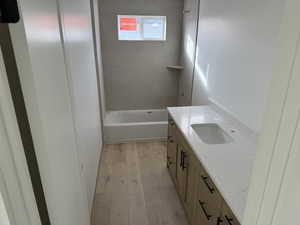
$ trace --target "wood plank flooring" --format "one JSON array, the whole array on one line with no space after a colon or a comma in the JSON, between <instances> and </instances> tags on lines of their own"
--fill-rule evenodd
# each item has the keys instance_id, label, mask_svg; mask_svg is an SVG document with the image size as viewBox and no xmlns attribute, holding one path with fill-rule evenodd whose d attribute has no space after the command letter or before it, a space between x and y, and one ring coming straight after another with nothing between
<instances>
[{"instance_id":1,"label":"wood plank flooring","mask_svg":"<svg viewBox=\"0 0 300 225\"><path fill-rule=\"evenodd\" d=\"M93 225L188 225L185 216L174 186L168 173L166 166L166 142L148 142L146 143L131 143L110 145L106 145L104 149L100 165L94 207L92 221Z\"/></svg>"}]
</instances>

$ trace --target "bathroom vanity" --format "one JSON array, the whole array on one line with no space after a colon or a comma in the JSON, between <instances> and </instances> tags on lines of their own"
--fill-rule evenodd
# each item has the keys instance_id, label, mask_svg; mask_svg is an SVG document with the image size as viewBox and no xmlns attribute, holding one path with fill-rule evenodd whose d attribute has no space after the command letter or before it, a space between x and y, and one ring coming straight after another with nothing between
<instances>
[{"instance_id":1,"label":"bathroom vanity","mask_svg":"<svg viewBox=\"0 0 300 225\"><path fill-rule=\"evenodd\" d=\"M249 131L228 120L209 106L201 106L199 107L180 107L168 108L169 115L168 136L167 165L168 169L173 180L189 221L190 225L237 225L241 224L247 197L247 192L250 180L253 163L255 156L255 141Z\"/></svg>"}]
</instances>

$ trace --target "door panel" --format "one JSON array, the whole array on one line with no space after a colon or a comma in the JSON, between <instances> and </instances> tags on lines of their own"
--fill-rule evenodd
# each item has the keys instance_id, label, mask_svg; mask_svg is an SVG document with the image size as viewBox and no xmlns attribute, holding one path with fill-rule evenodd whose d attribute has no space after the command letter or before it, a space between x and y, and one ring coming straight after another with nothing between
<instances>
[{"instance_id":1,"label":"door panel","mask_svg":"<svg viewBox=\"0 0 300 225\"><path fill-rule=\"evenodd\" d=\"M195 55L197 36L198 12L199 14L199 0L184 0L183 23L183 34L182 51L182 55L181 62L184 69L181 73L179 80L179 100L178 104L181 106L186 105L190 105L191 103L192 90L193 78L194 69Z\"/></svg>"},{"instance_id":2,"label":"door panel","mask_svg":"<svg viewBox=\"0 0 300 225\"><path fill-rule=\"evenodd\" d=\"M181 144L178 144L177 147L178 147L177 156L177 186L178 192L183 203L186 201L186 187L187 183L188 165L188 154Z\"/></svg>"},{"instance_id":3,"label":"door panel","mask_svg":"<svg viewBox=\"0 0 300 225\"><path fill-rule=\"evenodd\" d=\"M191 152L189 155L189 165L187 182L186 197L185 207L186 209L188 219L190 222L191 223L193 215L195 204L197 186L198 174L198 166L199 162Z\"/></svg>"},{"instance_id":4,"label":"door panel","mask_svg":"<svg viewBox=\"0 0 300 225\"><path fill-rule=\"evenodd\" d=\"M171 119L169 119L168 130L168 135L167 154L167 168L168 168L172 178L175 182L176 180L177 160L177 144L175 140L176 138L176 127L175 122Z\"/></svg>"},{"instance_id":5,"label":"door panel","mask_svg":"<svg viewBox=\"0 0 300 225\"><path fill-rule=\"evenodd\" d=\"M91 212L92 207L98 169L98 165L101 152L102 144L101 124L100 115L99 96L97 82L96 61L95 61L93 36L91 16L91 8L90 1L72 0L59 0L60 13L62 19L61 23L63 36L63 44L65 52L65 60L68 72L68 76L72 105L78 148L78 152L81 170L86 188L89 207ZM75 23L70 23L70 14L85 21L85 24ZM87 38L74 39L74 28L80 33L84 33Z\"/></svg>"},{"instance_id":6,"label":"door panel","mask_svg":"<svg viewBox=\"0 0 300 225\"><path fill-rule=\"evenodd\" d=\"M177 145L173 138L169 138L168 140L167 153L167 166L172 177L175 182L176 180L177 158Z\"/></svg>"}]
</instances>

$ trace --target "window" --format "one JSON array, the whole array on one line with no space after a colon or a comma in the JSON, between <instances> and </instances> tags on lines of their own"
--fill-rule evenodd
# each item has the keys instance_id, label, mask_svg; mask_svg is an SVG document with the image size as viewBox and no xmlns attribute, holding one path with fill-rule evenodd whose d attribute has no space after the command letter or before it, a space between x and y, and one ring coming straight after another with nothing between
<instances>
[{"instance_id":1,"label":"window","mask_svg":"<svg viewBox=\"0 0 300 225\"><path fill-rule=\"evenodd\" d=\"M146 16L124 15L118 15L118 40L135 41L162 41L166 40L166 16Z\"/></svg>"}]
</instances>

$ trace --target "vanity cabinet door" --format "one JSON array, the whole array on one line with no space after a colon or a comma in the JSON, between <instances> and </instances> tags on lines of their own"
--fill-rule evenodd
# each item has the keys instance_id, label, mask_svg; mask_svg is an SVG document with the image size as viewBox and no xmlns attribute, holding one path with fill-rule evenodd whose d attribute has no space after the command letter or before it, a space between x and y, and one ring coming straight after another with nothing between
<instances>
[{"instance_id":1,"label":"vanity cabinet door","mask_svg":"<svg viewBox=\"0 0 300 225\"><path fill-rule=\"evenodd\" d=\"M186 190L187 184L188 166L188 153L183 147L180 143L177 146L177 188L179 195L183 203L186 201Z\"/></svg>"},{"instance_id":2,"label":"vanity cabinet door","mask_svg":"<svg viewBox=\"0 0 300 225\"><path fill-rule=\"evenodd\" d=\"M197 189L195 201L195 205L194 209L192 225L211 225L213 224L211 220L212 215L210 214L208 209L207 207L207 203L204 201L203 194L204 193L200 184L200 180L198 178L197 180L198 182L196 187Z\"/></svg>"},{"instance_id":3,"label":"vanity cabinet door","mask_svg":"<svg viewBox=\"0 0 300 225\"><path fill-rule=\"evenodd\" d=\"M210 180L203 168L200 168L198 175L198 184L197 191L196 206L194 212L194 220L193 225L216 225L221 214L221 210L222 204L223 201L221 196Z\"/></svg>"},{"instance_id":4,"label":"vanity cabinet door","mask_svg":"<svg viewBox=\"0 0 300 225\"><path fill-rule=\"evenodd\" d=\"M173 120L171 119L169 119L168 132L167 152L167 168L168 168L172 178L173 178L174 181L176 181L177 161L177 144L175 138L176 140L176 126Z\"/></svg>"},{"instance_id":5,"label":"vanity cabinet door","mask_svg":"<svg viewBox=\"0 0 300 225\"><path fill-rule=\"evenodd\" d=\"M198 181L197 183L199 168L199 162L190 149L189 152L189 165L187 179L186 192L186 196L185 207L187 216L190 223L191 225L192 223L193 216L195 205L196 194L197 187Z\"/></svg>"},{"instance_id":6,"label":"vanity cabinet door","mask_svg":"<svg viewBox=\"0 0 300 225\"><path fill-rule=\"evenodd\" d=\"M173 138L168 138L167 149L167 167L173 180L176 182L176 181L177 173L176 175L177 167L177 144L174 140Z\"/></svg>"}]
</instances>

